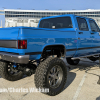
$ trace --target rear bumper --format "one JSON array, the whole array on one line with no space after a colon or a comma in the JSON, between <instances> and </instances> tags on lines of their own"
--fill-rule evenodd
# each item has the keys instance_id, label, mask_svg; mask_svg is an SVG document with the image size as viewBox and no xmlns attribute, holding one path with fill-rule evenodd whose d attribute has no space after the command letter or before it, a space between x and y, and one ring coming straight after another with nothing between
<instances>
[{"instance_id":1,"label":"rear bumper","mask_svg":"<svg viewBox=\"0 0 100 100\"><path fill-rule=\"evenodd\" d=\"M29 55L20 55L8 53L0 52L0 59L7 61L13 62L17 63L26 64L29 62Z\"/></svg>"}]
</instances>

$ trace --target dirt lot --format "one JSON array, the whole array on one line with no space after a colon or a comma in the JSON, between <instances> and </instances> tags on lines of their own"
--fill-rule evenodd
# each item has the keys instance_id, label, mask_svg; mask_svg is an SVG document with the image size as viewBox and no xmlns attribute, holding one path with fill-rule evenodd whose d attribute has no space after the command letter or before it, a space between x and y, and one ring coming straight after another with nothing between
<instances>
[{"instance_id":1,"label":"dirt lot","mask_svg":"<svg viewBox=\"0 0 100 100\"><path fill-rule=\"evenodd\" d=\"M77 66L73 66L69 65L66 63L70 68L68 72L68 77L66 85L64 90L59 94L55 96L49 96L38 92L34 92L30 93L30 91L20 92L13 92L9 91L4 92L0 92L0 100L100 100L100 85L97 84L99 78L100 72L99 63L98 61L94 62L91 61L87 59L82 59L78 65ZM34 79L34 75L31 75L33 76L23 78L23 79L13 82L8 81L2 78L0 78L0 88L1 90L4 89L12 88L17 89L17 88L20 89L22 88L23 89L35 88Z\"/></svg>"}]
</instances>

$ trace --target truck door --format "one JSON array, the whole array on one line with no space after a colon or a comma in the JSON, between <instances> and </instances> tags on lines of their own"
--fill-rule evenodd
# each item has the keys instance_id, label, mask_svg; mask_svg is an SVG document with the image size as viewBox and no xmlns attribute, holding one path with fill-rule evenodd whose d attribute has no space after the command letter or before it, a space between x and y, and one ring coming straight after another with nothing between
<instances>
[{"instance_id":1,"label":"truck door","mask_svg":"<svg viewBox=\"0 0 100 100\"><path fill-rule=\"evenodd\" d=\"M77 35L78 39L77 52L75 56L78 57L78 56L82 56L89 55L90 54L92 50L91 51L92 43L92 38L90 38L91 34L90 33L88 24L89 24L87 20L88 19L86 19L83 17L76 17L77 25Z\"/></svg>"},{"instance_id":2,"label":"truck door","mask_svg":"<svg viewBox=\"0 0 100 100\"><path fill-rule=\"evenodd\" d=\"M99 34L100 31L98 26L94 20L93 19L89 19L90 29L92 30L90 30L92 41L92 51L93 55L95 53L100 53L100 32Z\"/></svg>"}]
</instances>

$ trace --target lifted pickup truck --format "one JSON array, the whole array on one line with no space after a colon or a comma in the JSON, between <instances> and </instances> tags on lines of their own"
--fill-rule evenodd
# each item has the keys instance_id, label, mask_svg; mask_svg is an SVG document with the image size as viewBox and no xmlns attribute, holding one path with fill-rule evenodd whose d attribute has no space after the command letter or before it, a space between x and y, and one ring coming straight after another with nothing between
<instances>
[{"instance_id":1,"label":"lifted pickup truck","mask_svg":"<svg viewBox=\"0 0 100 100\"><path fill-rule=\"evenodd\" d=\"M41 19L37 28L26 27L22 27L4 28L0 29L0 73L1 77L11 81L15 81L19 79L21 79L24 74L30 75L34 73L35 71L35 79L34 77L36 87L39 88L48 88L49 92L46 93L49 95L56 95L62 91L66 83L67 79L67 69L66 65L62 59L66 58L67 62L72 65L76 65L80 62L80 57L86 57L93 61L98 60L100 53L100 30L98 26L94 20L89 18L82 17L68 14L69 15L62 15L58 16L46 17Z\"/></svg>"}]
</instances>

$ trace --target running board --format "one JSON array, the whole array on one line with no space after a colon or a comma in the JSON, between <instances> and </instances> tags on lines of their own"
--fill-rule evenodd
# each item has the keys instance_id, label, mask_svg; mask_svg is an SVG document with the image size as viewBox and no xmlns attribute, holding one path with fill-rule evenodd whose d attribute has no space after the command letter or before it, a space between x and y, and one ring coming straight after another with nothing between
<instances>
[{"instance_id":1,"label":"running board","mask_svg":"<svg viewBox=\"0 0 100 100\"><path fill-rule=\"evenodd\" d=\"M89 55L77 57L70 58L73 60L78 59L85 58L93 56L99 57L100 53L96 54Z\"/></svg>"}]
</instances>

